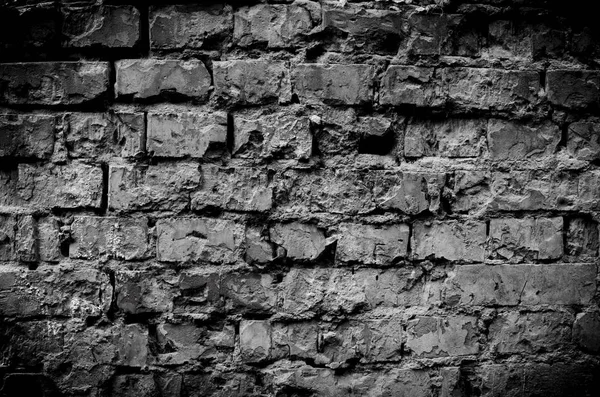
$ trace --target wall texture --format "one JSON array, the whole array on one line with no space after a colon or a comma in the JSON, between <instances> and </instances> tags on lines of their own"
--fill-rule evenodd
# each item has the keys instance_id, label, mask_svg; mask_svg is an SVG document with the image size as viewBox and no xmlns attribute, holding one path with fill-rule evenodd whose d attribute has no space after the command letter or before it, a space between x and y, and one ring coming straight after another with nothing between
<instances>
[{"instance_id":1,"label":"wall texture","mask_svg":"<svg viewBox=\"0 0 600 397\"><path fill-rule=\"evenodd\" d=\"M518 0L329 2L321 1L134 3L41 2L34 0L4 0L0 19L0 396L134 396L138 397L249 396L563 397L600 396L600 321L598 277L600 182L600 34L596 12L573 1Z\"/></svg>"}]
</instances>

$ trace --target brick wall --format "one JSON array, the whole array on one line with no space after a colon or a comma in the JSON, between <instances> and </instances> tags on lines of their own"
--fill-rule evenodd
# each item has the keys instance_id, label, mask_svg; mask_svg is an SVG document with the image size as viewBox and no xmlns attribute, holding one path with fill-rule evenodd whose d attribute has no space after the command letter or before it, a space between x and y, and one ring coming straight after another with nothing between
<instances>
[{"instance_id":1,"label":"brick wall","mask_svg":"<svg viewBox=\"0 0 600 397\"><path fill-rule=\"evenodd\" d=\"M116 1L112 2L5 0L0 11L0 387L2 396L176 397L213 396L405 396L409 397L596 396L600 389L600 320L598 276L600 193L600 33L594 12L575 1L514 0L276 1Z\"/></svg>"}]
</instances>

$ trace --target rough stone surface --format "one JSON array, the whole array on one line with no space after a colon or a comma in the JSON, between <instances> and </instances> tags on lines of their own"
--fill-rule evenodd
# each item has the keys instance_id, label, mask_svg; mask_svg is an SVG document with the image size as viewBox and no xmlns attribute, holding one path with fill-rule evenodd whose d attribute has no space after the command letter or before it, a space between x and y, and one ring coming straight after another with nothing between
<instances>
[{"instance_id":1,"label":"rough stone surface","mask_svg":"<svg viewBox=\"0 0 600 397\"><path fill-rule=\"evenodd\" d=\"M371 103L373 99L373 68L369 65L334 65L312 64L299 64L292 72L293 91L300 97L301 102L322 102L330 104L361 105Z\"/></svg>"},{"instance_id":2,"label":"rough stone surface","mask_svg":"<svg viewBox=\"0 0 600 397\"><path fill-rule=\"evenodd\" d=\"M563 255L563 218L509 219L491 219L489 229L490 244L489 257L515 262L523 261L557 259Z\"/></svg>"},{"instance_id":3,"label":"rough stone surface","mask_svg":"<svg viewBox=\"0 0 600 397\"><path fill-rule=\"evenodd\" d=\"M213 62L213 76L216 95L225 100L234 103L255 105L275 102L284 103L291 100L291 90L288 67L282 62L272 62L261 60L232 60L232 61Z\"/></svg>"},{"instance_id":4,"label":"rough stone surface","mask_svg":"<svg viewBox=\"0 0 600 397\"><path fill-rule=\"evenodd\" d=\"M215 4L210 6L200 5L196 6L184 5L152 6L150 12L150 41L152 49L161 49L170 50L186 48L204 48L219 45L227 40L227 36L233 28L233 21L231 7L227 5Z\"/></svg>"},{"instance_id":5,"label":"rough stone surface","mask_svg":"<svg viewBox=\"0 0 600 397\"><path fill-rule=\"evenodd\" d=\"M60 105L71 105L80 104L104 98L108 92L109 78L109 65L105 62L81 62L69 62L13 63L0 65L0 102L7 104Z\"/></svg>"},{"instance_id":6,"label":"rough stone surface","mask_svg":"<svg viewBox=\"0 0 600 397\"><path fill-rule=\"evenodd\" d=\"M63 397L351 397L597 397L600 386L600 137L600 36L593 8L551 0L451 0L339 1L331 0L203 1L5 0L0 9L0 396Z\"/></svg>"},{"instance_id":7,"label":"rough stone surface","mask_svg":"<svg viewBox=\"0 0 600 397\"><path fill-rule=\"evenodd\" d=\"M63 18L62 32L66 39L66 47L72 47L83 48L98 45L114 48L131 48L138 42L140 34L140 14L137 8L130 6L104 6L100 7L63 7Z\"/></svg>"},{"instance_id":8,"label":"rough stone surface","mask_svg":"<svg viewBox=\"0 0 600 397\"><path fill-rule=\"evenodd\" d=\"M414 225L412 244L414 254L417 259L425 259L429 257L440 258L453 261L460 260L471 262L482 262L484 258L486 233L486 225L482 222L469 221L465 222L448 221L442 222L437 222L430 223L420 222Z\"/></svg>"},{"instance_id":9,"label":"rough stone surface","mask_svg":"<svg viewBox=\"0 0 600 397\"><path fill-rule=\"evenodd\" d=\"M52 115L38 114L30 115L8 114L0 115L0 158L9 157L19 157L45 159L49 158L52 154L54 147L56 121Z\"/></svg>"},{"instance_id":10,"label":"rough stone surface","mask_svg":"<svg viewBox=\"0 0 600 397\"><path fill-rule=\"evenodd\" d=\"M181 61L177 60L139 59L128 59L115 62L116 76L115 90L117 97L131 97L135 99L144 99L164 95L181 96L203 100L207 98L209 89L211 85L211 76L202 62L195 60Z\"/></svg>"},{"instance_id":11,"label":"rough stone surface","mask_svg":"<svg viewBox=\"0 0 600 397\"><path fill-rule=\"evenodd\" d=\"M147 149L153 155L159 157L183 157L202 158L212 149L225 146L227 139L227 114L222 112L154 113L148 113L148 140Z\"/></svg>"}]
</instances>

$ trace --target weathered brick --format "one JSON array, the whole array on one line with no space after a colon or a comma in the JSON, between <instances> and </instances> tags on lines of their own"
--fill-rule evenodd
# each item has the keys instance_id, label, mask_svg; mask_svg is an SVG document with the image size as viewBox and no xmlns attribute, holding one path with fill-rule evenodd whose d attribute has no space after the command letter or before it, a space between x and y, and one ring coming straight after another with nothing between
<instances>
[{"instance_id":1,"label":"weathered brick","mask_svg":"<svg viewBox=\"0 0 600 397\"><path fill-rule=\"evenodd\" d=\"M415 319L408 322L407 331L407 338L406 345L416 357L431 357L450 356L473 355L478 353L479 349L477 323L476 318L465 316L453 316L439 317L420 316Z\"/></svg>"},{"instance_id":2,"label":"weathered brick","mask_svg":"<svg viewBox=\"0 0 600 397\"><path fill-rule=\"evenodd\" d=\"M517 160L531 158L537 158L552 155L555 151L561 139L561 132L556 124L548 122L530 127L523 124L495 119L491 119L488 123L487 130L488 144L490 156L493 160Z\"/></svg>"},{"instance_id":3,"label":"weathered brick","mask_svg":"<svg viewBox=\"0 0 600 397\"><path fill-rule=\"evenodd\" d=\"M265 228L251 226L247 226L245 234L245 244L246 248L244 257L245 261L252 264L255 263L267 263L271 261L275 258L275 247L269 240L265 232L269 231Z\"/></svg>"},{"instance_id":4,"label":"weathered brick","mask_svg":"<svg viewBox=\"0 0 600 397\"><path fill-rule=\"evenodd\" d=\"M484 48L482 48L482 54L491 58L498 59L523 60L530 60L532 57L532 33L530 25L521 23L516 20L509 20L501 19L490 22L488 28L488 39Z\"/></svg>"},{"instance_id":5,"label":"weathered brick","mask_svg":"<svg viewBox=\"0 0 600 397\"><path fill-rule=\"evenodd\" d=\"M407 214L417 214L422 213L428 210L434 213L438 211L440 207L441 193L446 178L445 174L425 172L411 172L384 171L380 172L371 172L373 191L374 197L377 203L378 207L385 209L395 209Z\"/></svg>"},{"instance_id":6,"label":"weathered brick","mask_svg":"<svg viewBox=\"0 0 600 397\"><path fill-rule=\"evenodd\" d=\"M4 114L0 116L0 158L5 157L31 157L41 159L48 159L52 154L54 147L54 134L56 126L55 117L51 115L39 114Z\"/></svg>"},{"instance_id":7,"label":"weathered brick","mask_svg":"<svg viewBox=\"0 0 600 397\"><path fill-rule=\"evenodd\" d=\"M131 271L127 270L120 270L115 272L115 302L117 307L124 312L130 314L158 313L169 312L173 309L173 300L171 287L176 282L170 278L170 274L166 273L160 276L156 276L150 272L142 270Z\"/></svg>"},{"instance_id":8,"label":"weathered brick","mask_svg":"<svg viewBox=\"0 0 600 397\"><path fill-rule=\"evenodd\" d=\"M191 48L195 49L211 47L218 43L225 43L228 35L233 29L233 20L231 6L218 4L210 5L186 5L151 6L150 11L150 32L151 48L156 49L164 49L169 50L185 48Z\"/></svg>"},{"instance_id":9,"label":"weathered brick","mask_svg":"<svg viewBox=\"0 0 600 397\"><path fill-rule=\"evenodd\" d=\"M538 102L541 88L538 72L530 71L513 71L497 69L469 68L445 68L443 72L443 80L448 92L449 99L454 105L467 108L485 110L489 109L502 110L523 109Z\"/></svg>"},{"instance_id":10,"label":"weathered brick","mask_svg":"<svg viewBox=\"0 0 600 397\"><path fill-rule=\"evenodd\" d=\"M415 120L408 123L405 133L404 142L404 155L407 157L427 157L432 156L461 158L462 157L475 157L479 156L485 146L485 122L480 120L462 119L453 119L445 120Z\"/></svg>"},{"instance_id":11,"label":"weathered brick","mask_svg":"<svg viewBox=\"0 0 600 397\"><path fill-rule=\"evenodd\" d=\"M600 123L583 121L585 122L577 122L573 123L568 126L567 151L574 157L580 160L589 161L600 160Z\"/></svg>"},{"instance_id":12,"label":"weathered brick","mask_svg":"<svg viewBox=\"0 0 600 397\"><path fill-rule=\"evenodd\" d=\"M211 84L211 76L202 62L197 60L126 59L115 61L116 77L115 90L118 98L131 97L135 99L143 99L155 97L161 95L169 95L187 97L202 100L206 100Z\"/></svg>"},{"instance_id":13,"label":"weathered brick","mask_svg":"<svg viewBox=\"0 0 600 397\"><path fill-rule=\"evenodd\" d=\"M283 111L272 114L264 114L258 112L234 114L233 121L233 130L234 134L232 156L242 158L286 158L306 160L311 156L313 143L309 117Z\"/></svg>"},{"instance_id":14,"label":"weathered brick","mask_svg":"<svg viewBox=\"0 0 600 397\"><path fill-rule=\"evenodd\" d=\"M237 45L244 47L259 44L266 43L269 48L288 48L300 44L303 40L320 21L320 4L312 1L298 1L291 4L259 4L248 7L242 7L235 12L234 29L233 37Z\"/></svg>"},{"instance_id":15,"label":"weathered brick","mask_svg":"<svg viewBox=\"0 0 600 397\"><path fill-rule=\"evenodd\" d=\"M11 104L47 105L69 105L86 103L104 98L108 90L109 78L109 66L107 62L63 62L13 63L0 65L0 84L3 88L0 94L0 102Z\"/></svg>"},{"instance_id":16,"label":"weathered brick","mask_svg":"<svg viewBox=\"0 0 600 397\"><path fill-rule=\"evenodd\" d=\"M566 238L566 254L582 258L593 258L598 256L600 243L598 225L596 222L590 219L582 218L572 218L568 220L568 228Z\"/></svg>"},{"instance_id":17,"label":"weathered brick","mask_svg":"<svg viewBox=\"0 0 600 397\"><path fill-rule=\"evenodd\" d=\"M113 336L117 354L116 364L129 367L146 367L149 354L148 335L148 329L138 324L128 324L115 328Z\"/></svg>"},{"instance_id":18,"label":"weathered brick","mask_svg":"<svg viewBox=\"0 0 600 397\"><path fill-rule=\"evenodd\" d=\"M19 261L26 262L38 262L39 256L37 222L31 215L22 215L17 218L16 233L15 240L17 243L15 247L16 249L16 256Z\"/></svg>"},{"instance_id":19,"label":"weathered brick","mask_svg":"<svg viewBox=\"0 0 600 397\"><path fill-rule=\"evenodd\" d=\"M7 261L14 260L15 256L15 248L16 230L17 226L16 224L16 220L13 216L7 215L0 215L0 260Z\"/></svg>"},{"instance_id":20,"label":"weathered brick","mask_svg":"<svg viewBox=\"0 0 600 397\"><path fill-rule=\"evenodd\" d=\"M290 223L288 224L278 224L273 226L269 229L271 241L285 249L287 258L303 260L315 260L324 252L327 245L327 241L323 231L312 225L297 223Z\"/></svg>"},{"instance_id":21,"label":"weathered brick","mask_svg":"<svg viewBox=\"0 0 600 397\"><path fill-rule=\"evenodd\" d=\"M223 275L220 292L227 301L227 309L237 312L246 313L272 313L278 304L278 292L274 287L276 281L274 276L269 274L243 273L231 273ZM207 290L208 299L214 299L216 289L212 280L207 280L205 290Z\"/></svg>"},{"instance_id":22,"label":"weathered brick","mask_svg":"<svg viewBox=\"0 0 600 397\"><path fill-rule=\"evenodd\" d=\"M549 102L553 104L570 108L574 108L597 107L600 99L600 74L598 71L576 70L551 70L546 73L546 89Z\"/></svg>"},{"instance_id":23,"label":"weathered brick","mask_svg":"<svg viewBox=\"0 0 600 397\"><path fill-rule=\"evenodd\" d=\"M272 345L272 330L269 321L253 320L240 321L240 351L242 359L247 362L258 362L266 360L270 358Z\"/></svg>"},{"instance_id":24,"label":"weathered brick","mask_svg":"<svg viewBox=\"0 0 600 397\"><path fill-rule=\"evenodd\" d=\"M68 113L68 126L65 139L70 158L91 158L95 159L117 157L133 157L145 152L145 129L144 114L136 112L114 112L109 113Z\"/></svg>"},{"instance_id":25,"label":"weathered brick","mask_svg":"<svg viewBox=\"0 0 600 397\"><path fill-rule=\"evenodd\" d=\"M541 353L545 351L551 351L567 345L571 338L571 326L574 320L572 315L568 313L558 312L526 313L513 311L500 314L493 320L489 327L488 336L492 350L498 354L515 353Z\"/></svg>"},{"instance_id":26,"label":"weathered brick","mask_svg":"<svg viewBox=\"0 0 600 397\"><path fill-rule=\"evenodd\" d=\"M148 112L148 152L157 157L184 157L201 158L208 154L213 149L226 149L227 136L227 114L223 112L194 111L196 112Z\"/></svg>"},{"instance_id":27,"label":"weathered brick","mask_svg":"<svg viewBox=\"0 0 600 397\"><path fill-rule=\"evenodd\" d=\"M158 390L152 374L127 374L123 375L115 375L105 387L110 390L110 394L116 397L125 397L134 394L140 397L153 397L158 395Z\"/></svg>"},{"instance_id":28,"label":"weathered brick","mask_svg":"<svg viewBox=\"0 0 600 397\"><path fill-rule=\"evenodd\" d=\"M292 81L294 93L298 95L301 102L305 101L310 103L317 102L338 105L359 105L368 104L373 101L373 81L374 69L371 65L319 64L299 64L292 71Z\"/></svg>"},{"instance_id":29,"label":"weathered brick","mask_svg":"<svg viewBox=\"0 0 600 397\"><path fill-rule=\"evenodd\" d=\"M451 208L454 213L480 213L482 209L486 207L490 200L491 192L489 186L490 172L476 169L465 171L459 170L454 173L454 178L453 197L451 201Z\"/></svg>"},{"instance_id":30,"label":"weathered brick","mask_svg":"<svg viewBox=\"0 0 600 397\"><path fill-rule=\"evenodd\" d=\"M34 52L51 51L57 51L59 35L60 31L57 22L60 18L60 13L57 8L53 4L43 1L47 4L41 4L34 7L10 7L4 6L2 14L0 16L0 47L2 50L2 55L6 57L13 57L17 56L21 58L30 51ZM7 5L7 1L2 5Z\"/></svg>"},{"instance_id":31,"label":"weathered brick","mask_svg":"<svg viewBox=\"0 0 600 397\"><path fill-rule=\"evenodd\" d=\"M140 33L140 14L136 7L130 6L100 6L98 7L63 7L62 35L66 38L64 44L68 47L83 48L98 45L113 48L131 48L138 42Z\"/></svg>"},{"instance_id":32,"label":"weathered brick","mask_svg":"<svg viewBox=\"0 0 600 397\"><path fill-rule=\"evenodd\" d=\"M53 217L47 217L38 220L37 224L39 253L40 261L57 262L62 258L60 247L60 227L57 219Z\"/></svg>"},{"instance_id":33,"label":"weathered brick","mask_svg":"<svg viewBox=\"0 0 600 397\"><path fill-rule=\"evenodd\" d=\"M408 29L403 12L374 9L367 9L346 4L344 8L325 6L323 10L323 16L322 29L331 35L325 39L335 45L331 49L347 52L353 51L358 52L371 52L395 55L401 45L405 43L408 33Z\"/></svg>"},{"instance_id":34,"label":"weathered brick","mask_svg":"<svg viewBox=\"0 0 600 397\"><path fill-rule=\"evenodd\" d=\"M513 262L536 260L559 259L563 254L563 218L535 218L520 219L508 218L491 220L489 229L490 247L489 257L503 259Z\"/></svg>"},{"instance_id":35,"label":"weathered brick","mask_svg":"<svg viewBox=\"0 0 600 397\"><path fill-rule=\"evenodd\" d=\"M83 319L90 317L99 317L108 311L111 304L112 288L108 274L96 270L83 268L77 269L62 266L40 267L34 273L22 268L0 267L0 277L3 281L0 285L0 315L13 317L50 316L66 316ZM30 288L33 284L36 288Z\"/></svg>"},{"instance_id":36,"label":"weathered brick","mask_svg":"<svg viewBox=\"0 0 600 397\"><path fill-rule=\"evenodd\" d=\"M382 105L413 105L421 107L438 107L445 104L446 99L441 80L434 68L426 67L391 65L385 72L381 82L379 103Z\"/></svg>"},{"instance_id":37,"label":"weathered brick","mask_svg":"<svg viewBox=\"0 0 600 397\"><path fill-rule=\"evenodd\" d=\"M431 256L456 261L481 262L484 260L486 235L486 227L485 223L476 221L435 221L431 222L417 222L413 227L413 236L411 244L415 258L420 259L425 259Z\"/></svg>"},{"instance_id":38,"label":"weathered brick","mask_svg":"<svg viewBox=\"0 0 600 397\"><path fill-rule=\"evenodd\" d=\"M115 258L129 260L145 259L152 256L150 251L147 219L143 218L92 217L76 217L71 225L71 235L72 241L69 247L69 256L73 258L84 259L107 258Z\"/></svg>"},{"instance_id":39,"label":"weathered brick","mask_svg":"<svg viewBox=\"0 0 600 397\"><path fill-rule=\"evenodd\" d=\"M93 166L81 163L74 162L67 165L57 165L44 167L27 164L19 164L17 188L17 204L34 207L38 209L47 208L100 208L103 182L102 169L98 166Z\"/></svg>"},{"instance_id":40,"label":"weathered brick","mask_svg":"<svg viewBox=\"0 0 600 397\"><path fill-rule=\"evenodd\" d=\"M407 44L408 50L411 54L426 55L440 55L438 54L469 56L478 55L479 49L479 39L473 30L469 30L465 22L465 15L444 13L440 14L424 13L410 13L407 19L410 26L411 34Z\"/></svg>"},{"instance_id":41,"label":"weathered brick","mask_svg":"<svg viewBox=\"0 0 600 397\"><path fill-rule=\"evenodd\" d=\"M291 101L291 88L288 67L282 62L259 60L233 60L229 61L213 61L213 71L215 94L226 101L239 104L263 104L276 102L285 103Z\"/></svg>"},{"instance_id":42,"label":"weathered brick","mask_svg":"<svg viewBox=\"0 0 600 397\"><path fill-rule=\"evenodd\" d=\"M189 207L189 194L199 187L201 179L197 164L185 163L178 164L161 164L145 167L130 165L112 164L109 168L108 204L110 209L120 211L124 210L159 209L176 211Z\"/></svg>"},{"instance_id":43,"label":"weathered brick","mask_svg":"<svg viewBox=\"0 0 600 397\"><path fill-rule=\"evenodd\" d=\"M336 247L336 259L342 262L357 262L365 264L380 265L388 265L401 258L405 258L408 252L409 236L410 231L408 225L403 224L395 225L366 225L354 223L345 223L340 225L338 231L339 235Z\"/></svg>"},{"instance_id":44,"label":"weathered brick","mask_svg":"<svg viewBox=\"0 0 600 397\"><path fill-rule=\"evenodd\" d=\"M0 345L0 352L3 354L5 365L24 366L30 366L43 365L49 361L48 358L54 354L59 354L65 349L65 337L66 332L64 323L53 320L43 320L39 321L29 321L18 323L12 326L4 326L0 327L0 337L3 341ZM10 348L13 346L19 346L19 349Z\"/></svg>"},{"instance_id":45,"label":"weathered brick","mask_svg":"<svg viewBox=\"0 0 600 397\"><path fill-rule=\"evenodd\" d=\"M457 266L447 279L444 293L446 302L451 305L488 305L513 306L518 304L525 305L538 305L542 304L555 305L585 304L590 302L594 294L596 287L595 279L597 270L595 264L548 264L534 265L526 264L520 265L512 264L510 265L465 265Z\"/></svg>"},{"instance_id":46,"label":"weathered brick","mask_svg":"<svg viewBox=\"0 0 600 397\"><path fill-rule=\"evenodd\" d=\"M244 236L244 227L231 221L202 218L169 218L157 221L157 258L162 261L171 262L195 262L199 261L221 263L234 262L239 259Z\"/></svg>"},{"instance_id":47,"label":"weathered brick","mask_svg":"<svg viewBox=\"0 0 600 397\"><path fill-rule=\"evenodd\" d=\"M562 363L558 362L553 364L542 363L485 365L481 367L480 386L483 391L482 397L511 397L541 395L551 397L564 397L593 396L600 387L600 382L598 376L599 369L594 365L577 363Z\"/></svg>"},{"instance_id":48,"label":"weathered brick","mask_svg":"<svg viewBox=\"0 0 600 397\"><path fill-rule=\"evenodd\" d=\"M573 328L573 340L583 349L592 353L597 354L600 350L600 317L599 313L594 311L595 312L589 312L579 313L576 318Z\"/></svg>"},{"instance_id":49,"label":"weathered brick","mask_svg":"<svg viewBox=\"0 0 600 397\"><path fill-rule=\"evenodd\" d=\"M201 167L202 183L201 188L191 195L191 208L197 210L213 207L239 211L266 211L272 208L273 192L266 170L261 168L241 167L222 167L208 164Z\"/></svg>"}]
</instances>

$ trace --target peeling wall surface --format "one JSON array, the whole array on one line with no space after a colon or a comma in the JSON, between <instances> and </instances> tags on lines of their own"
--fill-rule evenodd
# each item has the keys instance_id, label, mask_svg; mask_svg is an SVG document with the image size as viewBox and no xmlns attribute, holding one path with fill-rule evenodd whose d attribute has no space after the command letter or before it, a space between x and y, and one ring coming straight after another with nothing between
<instances>
[{"instance_id":1,"label":"peeling wall surface","mask_svg":"<svg viewBox=\"0 0 600 397\"><path fill-rule=\"evenodd\" d=\"M600 397L600 291L599 286L600 156L600 26L592 2L540 0L233 0L229 1L197 0L0 0L0 397L301 397L305 396L432 397Z\"/></svg>"}]
</instances>

